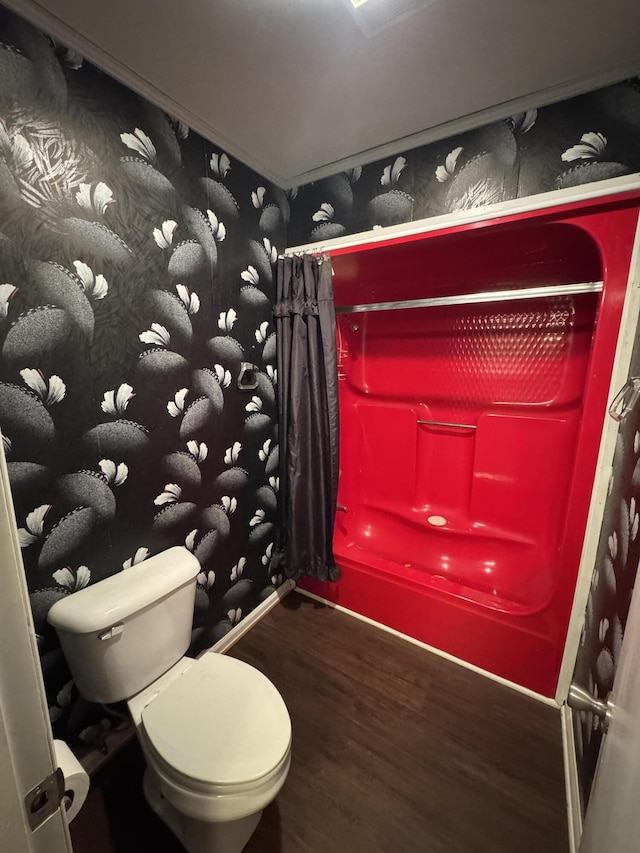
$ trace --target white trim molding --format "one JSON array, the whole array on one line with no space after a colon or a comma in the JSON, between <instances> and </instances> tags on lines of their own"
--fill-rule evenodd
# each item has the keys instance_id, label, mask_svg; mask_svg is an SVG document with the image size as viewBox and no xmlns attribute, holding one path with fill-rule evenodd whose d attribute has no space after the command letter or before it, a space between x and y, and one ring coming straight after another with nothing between
<instances>
[{"instance_id":1,"label":"white trim molding","mask_svg":"<svg viewBox=\"0 0 640 853\"><path fill-rule=\"evenodd\" d=\"M2 626L0 649L0 849L21 853L72 853L66 814L61 806L34 830L30 830L24 798L26 794L50 776L57 764L32 614L30 606L5 455L0 447L0 563L2 567L3 589L0 601L0 618Z\"/></svg>"},{"instance_id":2,"label":"white trim molding","mask_svg":"<svg viewBox=\"0 0 640 853\"><path fill-rule=\"evenodd\" d=\"M557 708L558 706L554 699L550 698L496 675L416 639L365 616L298 587L297 592L306 597L368 624L435 655L465 668L513 690L536 700L544 704Z\"/></svg>"},{"instance_id":3,"label":"white trim molding","mask_svg":"<svg viewBox=\"0 0 640 853\"><path fill-rule=\"evenodd\" d=\"M573 710L566 704L561 707L561 715L565 784L567 804L567 816L570 853L578 853L583 824L577 763L577 757L573 724Z\"/></svg>"},{"instance_id":4,"label":"white trim molding","mask_svg":"<svg viewBox=\"0 0 640 853\"><path fill-rule=\"evenodd\" d=\"M576 97L636 76L640 71L640 62L617 66L608 72L593 75L553 86L471 113L422 131L399 138L297 175L282 177L280 185L284 189L289 189L332 176L340 172L410 152L423 146L457 136L506 119L515 114L541 108Z\"/></svg>"},{"instance_id":5,"label":"white trim molding","mask_svg":"<svg viewBox=\"0 0 640 853\"><path fill-rule=\"evenodd\" d=\"M427 234L437 231L482 222L489 222L504 217L510 217L593 200L615 195L640 191L640 172L626 176L604 180L574 187L550 191L474 208L421 219L396 225L359 232L329 241L303 244L288 248L283 254L287 256L308 252L316 254L326 254L365 246L372 247L379 244Z\"/></svg>"}]
</instances>

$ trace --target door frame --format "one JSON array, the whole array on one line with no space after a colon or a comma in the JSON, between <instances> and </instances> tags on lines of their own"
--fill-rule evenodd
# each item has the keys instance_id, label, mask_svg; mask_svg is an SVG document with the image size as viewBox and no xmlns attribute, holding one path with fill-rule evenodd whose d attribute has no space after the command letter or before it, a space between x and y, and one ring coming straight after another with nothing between
<instances>
[{"instance_id":1,"label":"door frame","mask_svg":"<svg viewBox=\"0 0 640 853\"><path fill-rule=\"evenodd\" d=\"M640 681L637 664L640 648L640 585L635 584L613 686L608 702L611 712L608 729L602 741L593 785L586 813L580 847L586 853L600 853L605 850L617 853L637 851L640 838L640 822L637 814L638 794L640 790Z\"/></svg>"},{"instance_id":2,"label":"door frame","mask_svg":"<svg viewBox=\"0 0 640 853\"><path fill-rule=\"evenodd\" d=\"M25 795L50 775L57 766L52 732L21 555L16 522L4 453L0 449L0 564L2 568L3 594L0 598L0 693L0 848L15 853L72 853L66 813L60 807L34 831L30 829L24 801Z\"/></svg>"}]
</instances>

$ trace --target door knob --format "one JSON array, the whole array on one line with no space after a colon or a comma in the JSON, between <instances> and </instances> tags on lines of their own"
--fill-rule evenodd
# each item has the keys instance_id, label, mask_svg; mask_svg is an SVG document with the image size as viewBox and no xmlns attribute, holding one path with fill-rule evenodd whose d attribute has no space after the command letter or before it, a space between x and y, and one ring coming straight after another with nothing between
<instances>
[{"instance_id":1,"label":"door knob","mask_svg":"<svg viewBox=\"0 0 640 853\"><path fill-rule=\"evenodd\" d=\"M616 395L610 405L608 411L610 416L617 422L623 421L636 405L640 396L640 377L630 377L624 386Z\"/></svg>"},{"instance_id":2,"label":"door knob","mask_svg":"<svg viewBox=\"0 0 640 853\"><path fill-rule=\"evenodd\" d=\"M583 687L573 682L570 686L567 700L567 704L573 709L577 711L583 711L592 713L601 719L603 728L605 732L607 731L614 708L613 702L609 701L605 702L597 699Z\"/></svg>"}]
</instances>

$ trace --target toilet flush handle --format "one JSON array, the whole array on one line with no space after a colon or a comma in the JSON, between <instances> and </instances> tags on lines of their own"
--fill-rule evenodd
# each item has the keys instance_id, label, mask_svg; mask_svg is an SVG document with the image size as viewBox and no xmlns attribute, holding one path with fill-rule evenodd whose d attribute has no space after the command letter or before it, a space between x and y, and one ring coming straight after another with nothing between
<instances>
[{"instance_id":1,"label":"toilet flush handle","mask_svg":"<svg viewBox=\"0 0 640 853\"><path fill-rule=\"evenodd\" d=\"M118 623L107 630L103 632L98 635L98 639L101 641L105 641L113 638L119 635L123 632L124 628L124 623Z\"/></svg>"}]
</instances>

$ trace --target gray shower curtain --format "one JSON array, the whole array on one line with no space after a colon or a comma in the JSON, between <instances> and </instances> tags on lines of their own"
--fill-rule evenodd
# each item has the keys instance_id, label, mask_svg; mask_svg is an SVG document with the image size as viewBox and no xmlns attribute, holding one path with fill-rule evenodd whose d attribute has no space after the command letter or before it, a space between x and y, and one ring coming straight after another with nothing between
<instances>
[{"instance_id":1,"label":"gray shower curtain","mask_svg":"<svg viewBox=\"0 0 640 853\"><path fill-rule=\"evenodd\" d=\"M302 255L278 258L276 302L274 309L277 349L280 463L279 520L271 566L272 570L293 578L305 575L322 580L336 580L340 574L333 556L332 544L338 481L338 436L339 426L335 316L332 287L332 271L329 258Z\"/></svg>"}]
</instances>

